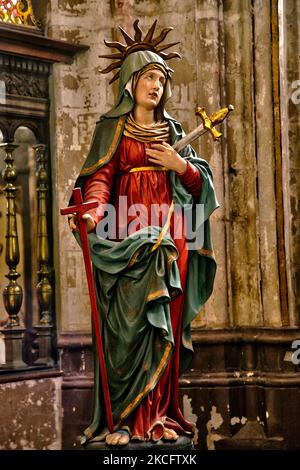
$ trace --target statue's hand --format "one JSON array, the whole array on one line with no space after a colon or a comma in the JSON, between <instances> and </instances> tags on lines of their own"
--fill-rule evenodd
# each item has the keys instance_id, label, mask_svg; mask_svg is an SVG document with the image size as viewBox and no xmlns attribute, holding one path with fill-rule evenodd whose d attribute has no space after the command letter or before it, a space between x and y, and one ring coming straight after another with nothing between
<instances>
[{"instance_id":1,"label":"statue's hand","mask_svg":"<svg viewBox=\"0 0 300 470\"><path fill-rule=\"evenodd\" d=\"M165 142L160 143L155 143L151 145L151 148L146 148L146 154L149 156L148 161L164 167L170 170L173 170L181 174L185 172L187 164L187 161L180 156L172 146Z\"/></svg>"},{"instance_id":2,"label":"statue's hand","mask_svg":"<svg viewBox=\"0 0 300 470\"><path fill-rule=\"evenodd\" d=\"M90 233L94 231L96 224L91 215L89 214L84 214L82 217L86 224L87 233ZM72 232L79 232L77 220L77 215L72 215L69 219L69 226Z\"/></svg>"},{"instance_id":3,"label":"statue's hand","mask_svg":"<svg viewBox=\"0 0 300 470\"><path fill-rule=\"evenodd\" d=\"M77 216L75 215L72 215L68 216L69 227L72 232L78 231L77 220Z\"/></svg>"}]
</instances>

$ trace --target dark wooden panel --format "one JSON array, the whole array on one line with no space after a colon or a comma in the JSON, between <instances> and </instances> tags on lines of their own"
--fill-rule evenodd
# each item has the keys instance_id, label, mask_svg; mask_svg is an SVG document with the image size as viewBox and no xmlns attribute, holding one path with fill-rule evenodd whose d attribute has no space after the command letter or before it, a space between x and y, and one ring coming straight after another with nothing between
<instances>
[{"instance_id":1,"label":"dark wooden panel","mask_svg":"<svg viewBox=\"0 0 300 470\"><path fill-rule=\"evenodd\" d=\"M15 27L8 25L0 24L0 51L14 55L25 56L28 58L43 60L49 62L70 62L76 53L89 49L89 46L83 45L52 39L35 33L31 31L29 32L21 28Z\"/></svg>"}]
</instances>

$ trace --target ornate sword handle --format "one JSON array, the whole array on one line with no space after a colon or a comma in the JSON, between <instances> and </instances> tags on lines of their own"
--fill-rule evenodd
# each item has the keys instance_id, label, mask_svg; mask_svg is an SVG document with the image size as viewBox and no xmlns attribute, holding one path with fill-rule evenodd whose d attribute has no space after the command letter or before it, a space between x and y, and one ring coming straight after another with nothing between
<instances>
[{"instance_id":1,"label":"ornate sword handle","mask_svg":"<svg viewBox=\"0 0 300 470\"><path fill-rule=\"evenodd\" d=\"M222 135L222 133L216 130L215 127L216 125L221 123L227 116L230 112L234 110L234 109L233 105L228 105L228 107L223 108L213 114L209 117L208 117L204 108L200 107L197 108L196 115L199 115L202 119L203 123L203 127L208 131L210 132L214 140L219 140Z\"/></svg>"}]
</instances>

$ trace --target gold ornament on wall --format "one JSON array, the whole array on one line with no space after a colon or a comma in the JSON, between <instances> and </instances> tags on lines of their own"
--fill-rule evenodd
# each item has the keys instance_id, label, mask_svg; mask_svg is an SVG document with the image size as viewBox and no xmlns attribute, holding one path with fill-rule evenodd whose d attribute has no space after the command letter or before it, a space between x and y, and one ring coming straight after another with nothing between
<instances>
[{"instance_id":1,"label":"gold ornament on wall","mask_svg":"<svg viewBox=\"0 0 300 470\"><path fill-rule=\"evenodd\" d=\"M25 26L34 27L40 27L40 23L38 22L34 14L31 1L29 0L0 0L0 22L8 24Z\"/></svg>"}]
</instances>

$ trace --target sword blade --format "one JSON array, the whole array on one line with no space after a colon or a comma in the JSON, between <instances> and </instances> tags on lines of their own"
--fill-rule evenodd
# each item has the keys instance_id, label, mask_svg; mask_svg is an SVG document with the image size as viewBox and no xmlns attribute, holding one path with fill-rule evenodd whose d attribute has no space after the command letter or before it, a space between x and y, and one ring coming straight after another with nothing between
<instances>
[{"instance_id":1,"label":"sword blade","mask_svg":"<svg viewBox=\"0 0 300 470\"><path fill-rule=\"evenodd\" d=\"M184 148L184 147L192 142L208 131L204 128L202 123L198 127L188 134L175 144L173 146L174 149L178 152Z\"/></svg>"}]
</instances>

